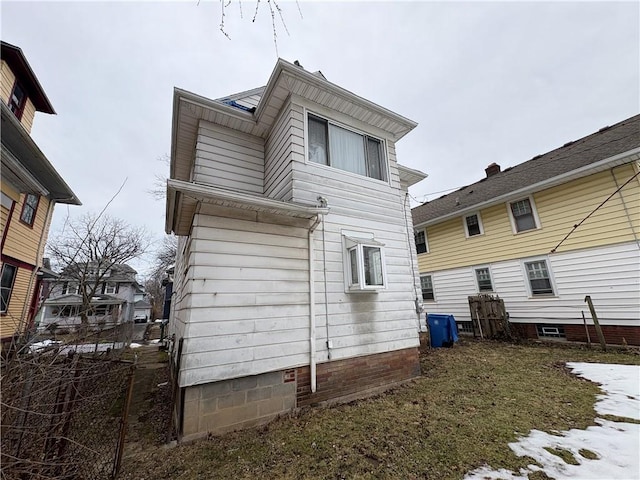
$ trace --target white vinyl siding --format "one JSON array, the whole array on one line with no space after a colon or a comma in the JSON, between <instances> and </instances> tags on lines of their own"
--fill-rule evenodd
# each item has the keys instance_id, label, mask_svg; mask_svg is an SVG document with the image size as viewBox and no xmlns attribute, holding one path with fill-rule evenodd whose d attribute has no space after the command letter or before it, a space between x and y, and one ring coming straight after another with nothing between
<instances>
[{"instance_id":1,"label":"white vinyl siding","mask_svg":"<svg viewBox=\"0 0 640 480\"><path fill-rule=\"evenodd\" d=\"M199 122L193 178L196 183L226 188L246 193L263 194L264 186L264 142L261 138L242 133L204 121Z\"/></svg>"},{"instance_id":2,"label":"white vinyl siding","mask_svg":"<svg viewBox=\"0 0 640 480\"><path fill-rule=\"evenodd\" d=\"M528 281L521 261L514 260L492 263L490 267L494 290L499 292L512 322L553 324L558 323L581 324L583 310L589 319L588 307L584 301L585 295L591 295L601 324L639 326L638 313L640 306L640 254L635 243L617 245L555 254L546 258L553 278L555 296L547 295L532 299L527 285ZM472 268L462 267L432 273L434 283L438 288L436 303L428 311L435 313L452 313L458 321L471 321L467 297L477 294L477 287Z\"/></svg>"}]
</instances>

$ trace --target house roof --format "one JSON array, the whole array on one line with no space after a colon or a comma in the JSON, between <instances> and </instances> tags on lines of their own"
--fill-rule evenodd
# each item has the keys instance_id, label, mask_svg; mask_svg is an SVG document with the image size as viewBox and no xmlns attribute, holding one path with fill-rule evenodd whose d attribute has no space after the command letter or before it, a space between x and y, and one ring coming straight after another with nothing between
<instances>
[{"instance_id":1,"label":"house roof","mask_svg":"<svg viewBox=\"0 0 640 480\"><path fill-rule=\"evenodd\" d=\"M616 165L630 162L640 158L640 114L632 117L575 141L569 142L561 147L493 175L434 200L411 209L415 227L437 223L472 211L528 194L611 168Z\"/></svg>"},{"instance_id":2,"label":"house roof","mask_svg":"<svg viewBox=\"0 0 640 480\"><path fill-rule=\"evenodd\" d=\"M0 102L1 113L2 177L14 185L22 192L34 193L45 196L59 203L81 205L80 201L75 194L66 183L15 116L4 102Z\"/></svg>"},{"instance_id":3,"label":"house roof","mask_svg":"<svg viewBox=\"0 0 640 480\"><path fill-rule=\"evenodd\" d=\"M144 309L151 308L151 304L148 302L144 300L139 300L134 303L134 307L137 309Z\"/></svg>"},{"instance_id":4,"label":"house roof","mask_svg":"<svg viewBox=\"0 0 640 480\"><path fill-rule=\"evenodd\" d=\"M33 103L37 111L50 114L56 113L28 62L25 56L20 48L11 44L1 41L0 57L9 65L14 74L26 91L27 94Z\"/></svg>"},{"instance_id":5,"label":"house roof","mask_svg":"<svg viewBox=\"0 0 640 480\"><path fill-rule=\"evenodd\" d=\"M44 303L46 305L73 305L82 304L82 296L75 294L68 294L47 299ZM93 296L90 304L119 304L126 303L124 299L105 294Z\"/></svg>"}]
</instances>

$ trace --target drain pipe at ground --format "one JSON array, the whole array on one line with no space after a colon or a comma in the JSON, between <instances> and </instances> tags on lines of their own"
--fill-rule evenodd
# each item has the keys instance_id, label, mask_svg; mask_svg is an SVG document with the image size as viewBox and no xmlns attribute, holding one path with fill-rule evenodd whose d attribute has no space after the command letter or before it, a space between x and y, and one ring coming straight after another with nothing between
<instances>
[{"instance_id":1,"label":"drain pipe at ground","mask_svg":"<svg viewBox=\"0 0 640 480\"><path fill-rule=\"evenodd\" d=\"M309 251L308 255L309 261L309 297L310 319L310 376L311 392L316 393L316 332L315 309L315 291L314 268L314 257L313 234L320 221L320 214L317 214L314 222L309 229L308 236L308 247Z\"/></svg>"}]
</instances>

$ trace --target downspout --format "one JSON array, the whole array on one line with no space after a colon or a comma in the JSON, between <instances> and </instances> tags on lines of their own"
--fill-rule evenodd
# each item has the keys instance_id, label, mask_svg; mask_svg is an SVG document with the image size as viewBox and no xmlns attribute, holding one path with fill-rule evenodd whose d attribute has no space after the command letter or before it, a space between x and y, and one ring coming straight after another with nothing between
<instances>
[{"instance_id":1,"label":"downspout","mask_svg":"<svg viewBox=\"0 0 640 480\"><path fill-rule=\"evenodd\" d=\"M632 219L627 207L622 191L619 186L617 179L614 173L614 169L618 167L614 167L609 170L613 179L617 189L619 189L618 194L621 200L622 204L624 210L633 236L637 246L640 250L640 241L634 227Z\"/></svg>"},{"instance_id":2,"label":"downspout","mask_svg":"<svg viewBox=\"0 0 640 480\"><path fill-rule=\"evenodd\" d=\"M308 246L309 252L308 256L309 260L309 291L310 325L310 374L311 392L316 393L316 333L315 310L315 292L314 269L314 258L313 235L314 232L320 222L320 214L317 214L313 223L310 227L308 233Z\"/></svg>"}]
</instances>

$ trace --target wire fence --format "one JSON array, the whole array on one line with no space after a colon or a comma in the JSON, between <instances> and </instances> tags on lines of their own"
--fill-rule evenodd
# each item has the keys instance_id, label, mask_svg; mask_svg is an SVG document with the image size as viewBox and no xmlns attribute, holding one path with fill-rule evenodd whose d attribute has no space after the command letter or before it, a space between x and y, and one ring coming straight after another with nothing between
<instances>
[{"instance_id":1,"label":"wire fence","mask_svg":"<svg viewBox=\"0 0 640 480\"><path fill-rule=\"evenodd\" d=\"M13 356L2 364L2 431L0 447L0 460L2 479L112 479L116 477L120 464L132 387L135 364L114 358L114 351L95 353L89 358L73 350L57 349Z\"/></svg>"}]
</instances>

